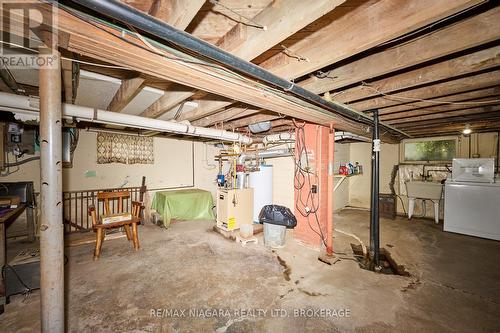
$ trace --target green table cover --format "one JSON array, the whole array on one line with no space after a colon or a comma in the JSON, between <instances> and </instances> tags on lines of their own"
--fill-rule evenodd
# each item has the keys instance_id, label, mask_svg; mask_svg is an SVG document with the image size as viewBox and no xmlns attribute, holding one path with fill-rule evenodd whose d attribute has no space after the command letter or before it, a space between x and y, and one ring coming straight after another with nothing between
<instances>
[{"instance_id":1,"label":"green table cover","mask_svg":"<svg viewBox=\"0 0 500 333\"><path fill-rule=\"evenodd\" d=\"M166 229L169 227L171 219L189 220L204 219L215 219L215 216L213 212L213 200L211 192L198 189L184 189L182 190L162 191L156 192L153 198L151 208L157 211L163 218L163 223Z\"/></svg>"}]
</instances>

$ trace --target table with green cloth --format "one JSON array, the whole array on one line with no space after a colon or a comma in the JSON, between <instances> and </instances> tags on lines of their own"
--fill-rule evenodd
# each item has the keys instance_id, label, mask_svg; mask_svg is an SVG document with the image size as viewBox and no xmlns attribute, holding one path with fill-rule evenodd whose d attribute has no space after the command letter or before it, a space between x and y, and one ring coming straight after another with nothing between
<instances>
[{"instance_id":1,"label":"table with green cloth","mask_svg":"<svg viewBox=\"0 0 500 333\"><path fill-rule=\"evenodd\" d=\"M160 191L155 193L152 202L151 208L153 209L162 216L165 228L168 228L172 219L186 220L209 219L216 219L213 210L213 200L211 192L199 189L181 189L183 190Z\"/></svg>"}]
</instances>

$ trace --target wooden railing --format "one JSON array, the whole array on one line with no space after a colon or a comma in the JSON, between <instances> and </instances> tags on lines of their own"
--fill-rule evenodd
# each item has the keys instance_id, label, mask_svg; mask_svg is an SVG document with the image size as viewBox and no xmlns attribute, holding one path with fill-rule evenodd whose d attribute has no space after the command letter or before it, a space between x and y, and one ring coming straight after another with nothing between
<instances>
[{"instance_id":1,"label":"wooden railing","mask_svg":"<svg viewBox=\"0 0 500 333\"><path fill-rule=\"evenodd\" d=\"M124 201L123 211L131 211L131 201L140 201L141 195L141 187L128 187L126 188L98 189L93 190L67 191L63 192L63 215L64 229L65 233L69 233L90 230L92 229L92 222L88 212L89 206L94 205L99 216L104 214L104 206L102 201L98 202L97 197L97 193L101 192L118 191L122 191L126 190L130 192L130 197ZM118 203L111 200L110 204L112 213L118 213Z\"/></svg>"}]
</instances>

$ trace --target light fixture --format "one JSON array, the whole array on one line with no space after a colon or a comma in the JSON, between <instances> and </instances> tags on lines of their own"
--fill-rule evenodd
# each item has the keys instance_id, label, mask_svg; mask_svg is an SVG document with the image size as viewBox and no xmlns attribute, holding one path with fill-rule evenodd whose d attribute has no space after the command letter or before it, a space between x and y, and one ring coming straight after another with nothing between
<instances>
[{"instance_id":1,"label":"light fixture","mask_svg":"<svg viewBox=\"0 0 500 333\"><path fill-rule=\"evenodd\" d=\"M472 131L469 124L466 124L465 127L462 132L464 135L468 135L471 134Z\"/></svg>"}]
</instances>

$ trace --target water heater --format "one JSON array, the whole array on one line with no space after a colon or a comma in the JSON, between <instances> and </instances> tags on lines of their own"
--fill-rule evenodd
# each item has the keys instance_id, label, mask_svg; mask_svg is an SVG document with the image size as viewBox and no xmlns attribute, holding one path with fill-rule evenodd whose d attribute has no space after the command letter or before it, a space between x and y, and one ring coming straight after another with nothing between
<instances>
[{"instance_id":1,"label":"water heater","mask_svg":"<svg viewBox=\"0 0 500 333\"><path fill-rule=\"evenodd\" d=\"M259 171L254 171L249 174L249 187L254 189L254 193L253 214L253 218L254 222L258 222L258 217L261 209L266 205L273 204L273 169L272 165L261 164L259 167Z\"/></svg>"}]
</instances>

